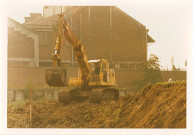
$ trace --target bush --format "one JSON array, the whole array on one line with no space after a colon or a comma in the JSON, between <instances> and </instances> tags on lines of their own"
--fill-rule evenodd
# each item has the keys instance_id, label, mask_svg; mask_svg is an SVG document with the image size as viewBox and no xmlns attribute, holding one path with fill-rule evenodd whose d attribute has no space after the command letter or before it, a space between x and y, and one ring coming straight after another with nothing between
<instances>
[{"instance_id":1,"label":"bush","mask_svg":"<svg viewBox=\"0 0 193 135\"><path fill-rule=\"evenodd\" d=\"M145 73L144 74L142 79L140 80L136 80L132 82L131 88L136 91L140 90L142 88L146 85L150 83L153 84L155 84L157 82L162 82L163 80L161 75L160 66L159 62L160 62L158 57L156 55L152 54L151 53L149 60L143 63L143 69Z\"/></svg>"},{"instance_id":2,"label":"bush","mask_svg":"<svg viewBox=\"0 0 193 135\"><path fill-rule=\"evenodd\" d=\"M31 86L31 90L32 98L35 94L35 90L34 92L35 87L32 81L30 80L32 79L28 79L26 83L26 85L24 89L24 99L29 99L30 97L30 88Z\"/></svg>"}]
</instances>

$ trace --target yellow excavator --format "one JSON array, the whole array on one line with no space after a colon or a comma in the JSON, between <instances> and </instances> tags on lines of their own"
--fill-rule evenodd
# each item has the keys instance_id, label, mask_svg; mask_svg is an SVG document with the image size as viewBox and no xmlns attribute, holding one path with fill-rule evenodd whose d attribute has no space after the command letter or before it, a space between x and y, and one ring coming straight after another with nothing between
<instances>
[{"instance_id":1,"label":"yellow excavator","mask_svg":"<svg viewBox=\"0 0 193 135\"><path fill-rule=\"evenodd\" d=\"M65 20L63 15L59 15L58 26L58 31L56 40L56 44L54 50L54 54L52 54L52 61L53 59L52 67L47 68L45 72L45 78L46 82L49 86L60 87L61 87L61 89L59 93L58 94L58 101L61 103L67 104L71 102L73 100L83 101L84 100L89 99L93 102L99 102L103 100L118 100L119 98L119 90L115 88L116 84L115 78L115 74L114 69L110 69L109 67L109 63L107 60L103 59L92 60L88 60L84 45L79 40L72 31L69 25ZM76 61L78 62L79 66L81 72L78 78L73 78L75 79L70 78L69 82L67 82L67 74L66 69L61 66L61 50L63 43L64 36L73 47L73 50L76 57ZM62 87L67 86L73 86L74 84L76 88L67 90L63 90L62 91Z\"/></svg>"}]
</instances>

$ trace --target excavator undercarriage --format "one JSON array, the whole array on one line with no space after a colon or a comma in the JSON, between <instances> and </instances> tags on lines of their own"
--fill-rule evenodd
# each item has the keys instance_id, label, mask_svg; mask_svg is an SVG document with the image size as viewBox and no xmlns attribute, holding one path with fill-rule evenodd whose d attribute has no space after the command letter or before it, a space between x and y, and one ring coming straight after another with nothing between
<instances>
[{"instance_id":1,"label":"excavator undercarriage","mask_svg":"<svg viewBox=\"0 0 193 135\"><path fill-rule=\"evenodd\" d=\"M73 101L81 102L87 100L94 103L99 103L104 100L110 100L108 101L117 100L119 99L119 91L117 89L113 88L102 88L98 87L100 88L89 88L85 89L77 88L69 90L60 90L59 94L58 95L58 101L61 103L68 104Z\"/></svg>"}]
</instances>

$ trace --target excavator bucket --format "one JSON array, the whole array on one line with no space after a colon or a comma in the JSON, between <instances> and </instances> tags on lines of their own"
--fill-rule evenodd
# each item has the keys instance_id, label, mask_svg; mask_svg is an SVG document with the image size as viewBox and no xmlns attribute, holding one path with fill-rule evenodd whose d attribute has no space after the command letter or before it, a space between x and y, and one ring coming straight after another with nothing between
<instances>
[{"instance_id":1,"label":"excavator bucket","mask_svg":"<svg viewBox=\"0 0 193 135\"><path fill-rule=\"evenodd\" d=\"M62 87L66 85L66 69L59 67L50 67L52 68L47 68L45 71L45 78L46 82L49 86L58 87Z\"/></svg>"}]
</instances>

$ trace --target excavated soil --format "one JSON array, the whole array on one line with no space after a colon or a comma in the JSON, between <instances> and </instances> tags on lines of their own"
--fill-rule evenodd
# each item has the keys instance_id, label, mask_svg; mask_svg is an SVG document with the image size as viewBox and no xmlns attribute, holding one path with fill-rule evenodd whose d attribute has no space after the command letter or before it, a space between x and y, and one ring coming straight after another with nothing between
<instances>
[{"instance_id":1,"label":"excavated soil","mask_svg":"<svg viewBox=\"0 0 193 135\"><path fill-rule=\"evenodd\" d=\"M34 103L32 106L32 127L35 128L186 128L186 82L175 82L171 83L161 83L153 85L149 84L143 89L137 93L133 95L118 101L106 101L99 104L94 104L87 101L80 103L72 103L68 105L64 105L57 102L39 103ZM8 118L7 120L8 124L8 128L23 128L30 127L29 122L29 104L17 106L8 106Z\"/></svg>"}]
</instances>

